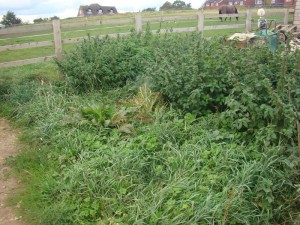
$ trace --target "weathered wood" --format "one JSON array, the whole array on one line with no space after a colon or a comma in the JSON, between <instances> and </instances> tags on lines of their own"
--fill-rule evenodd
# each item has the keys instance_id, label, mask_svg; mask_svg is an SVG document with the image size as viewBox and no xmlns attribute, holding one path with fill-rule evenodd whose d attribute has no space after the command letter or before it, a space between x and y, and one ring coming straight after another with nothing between
<instances>
[{"instance_id":1,"label":"weathered wood","mask_svg":"<svg viewBox=\"0 0 300 225\"><path fill-rule=\"evenodd\" d=\"M137 13L135 16L135 28L137 33L143 32L142 31L142 18L141 13Z\"/></svg>"},{"instance_id":2,"label":"weathered wood","mask_svg":"<svg viewBox=\"0 0 300 225\"><path fill-rule=\"evenodd\" d=\"M162 29L161 28L160 33L167 33L174 32L172 33L188 32L192 32L197 31L197 28L195 27L187 27L185 28L174 28L170 30L171 29ZM153 30L151 31L153 34L157 33L157 30Z\"/></svg>"},{"instance_id":3,"label":"weathered wood","mask_svg":"<svg viewBox=\"0 0 300 225\"><path fill-rule=\"evenodd\" d=\"M46 24L42 25L25 25L13 27L6 28L4 29L0 29L0 35L5 35L21 33L37 32L39 31L52 30L52 25L50 24Z\"/></svg>"},{"instance_id":4,"label":"weathered wood","mask_svg":"<svg viewBox=\"0 0 300 225\"><path fill-rule=\"evenodd\" d=\"M168 21L172 21L189 20L195 20L197 19L197 15L182 15L178 16L167 16L157 17L153 17L143 18L143 21L147 22L151 22Z\"/></svg>"},{"instance_id":5,"label":"weathered wood","mask_svg":"<svg viewBox=\"0 0 300 225\"><path fill-rule=\"evenodd\" d=\"M269 13L267 11L264 17L268 17L272 16L276 17L277 16L285 16L285 13L283 12L279 12L273 13L275 12Z\"/></svg>"},{"instance_id":6,"label":"weathered wood","mask_svg":"<svg viewBox=\"0 0 300 225\"><path fill-rule=\"evenodd\" d=\"M252 20L251 22L252 17L252 13L250 9L247 9L246 16L247 14L246 21L246 32L249 32L247 33L251 32L252 28Z\"/></svg>"},{"instance_id":7,"label":"weathered wood","mask_svg":"<svg viewBox=\"0 0 300 225\"><path fill-rule=\"evenodd\" d=\"M104 38L108 37L111 38L115 38L120 37L127 36L131 34L130 32L126 32L124 33L112 34L102 35L94 36L90 36L90 38L94 38L97 37L101 39ZM83 40L88 38L88 36L84 37L74 38L63 39L62 42L64 44L77 43L81 41L83 41Z\"/></svg>"},{"instance_id":8,"label":"weathered wood","mask_svg":"<svg viewBox=\"0 0 300 225\"><path fill-rule=\"evenodd\" d=\"M204 24L204 16L203 12L200 11L198 14L198 21L197 30L200 32L202 32L202 36L203 38Z\"/></svg>"},{"instance_id":9,"label":"weathered wood","mask_svg":"<svg viewBox=\"0 0 300 225\"><path fill-rule=\"evenodd\" d=\"M0 63L0 68L10 67L26 65L27 64L32 64L37 63L50 61L55 56L45 56L47 57L42 57L30 59L21 60L10 62L8 62Z\"/></svg>"},{"instance_id":10,"label":"weathered wood","mask_svg":"<svg viewBox=\"0 0 300 225\"><path fill-rule=\"evenodd\" d=\"M223 17L221 18L228 17L246 17L246 14L244 13L239 13L237 14L205 14L204 17L206 19L218 18Z\"/></svg>"},{"instance_id":11,"label":"weathered wood","mask_svg":"<svg viewBox=\"0 0 300 225\"><path fill-rule=\"evenodd\" d=\"M286 25L288 24L289 8L285 8L284 11L284 23L283 21L284 25Z\"/></svg>"},{"instance_id":12,"label":"weathered wood","mask_svg":"<svg viewBox=\"0 0 300 225\"><path fill-rule=\"evenodd\" d=\"M210 26L206 26L205 25L204 30L211 30L222 29L226 29L241 28L245 28L245 24L236 24L232 25L220 25Z\"/></svg>"},{"instance_id":13,"label":"weathered wood","mask_svg":"<svg viewBox=\"0 0 300 225\"><path fill-rule=\"evenodd\" d=\"M61 20L54 20L52 21L53 23L53 30L54 38L55 50L55 54L58 60L62 60L63 58L62 43L61 38L60 21Z\"/></svg>"},{"instance_id":14,"label":"weathered wood","mask_svg":"<svg viewBox=\"0 0 300 225\"><path fill-rule=\"evenodd\" d=\"M103 20L91 21L78 23L62 24L61 23L61 28L74 28L79 27L94 26L99 25L116 24L133 24L135 20L132 18L128 18L130 19L121 19L107 20Z\"/></svg>"},{"instance_id":15,"label":"weathered wood","mask_svg":"<svg viewBox=\"0 0 300 225\"><path fill-rule=\"evenodd\" d=\"M4 46L0 46L0 52L3 51L11 50L15 50L31 48L39 47L50 46L54 44L53 41L44 41L42 42L36 42L20 44L10 45Z\"/></svg>"}]
</instances>

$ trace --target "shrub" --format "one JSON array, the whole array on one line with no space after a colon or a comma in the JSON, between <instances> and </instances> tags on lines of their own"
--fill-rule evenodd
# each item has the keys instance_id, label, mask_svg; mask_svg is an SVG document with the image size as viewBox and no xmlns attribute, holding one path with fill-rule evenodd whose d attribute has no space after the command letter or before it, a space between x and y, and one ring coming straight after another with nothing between
<instances>
[{"instance_id":1,"label":"shrub","mask_svg":"<svg viewBox=\"0 0 300 225\"><path fill-rule=\"evenodd\" d=\"M90 91L94 89L106 89L124 86L128 81L133 80L138 76L144 72L148 64L148 62L152 60L152 54L150 49L143 46L144 44L139 35L133 35L126 38L119 37L116 39L111 39L107 38L103 39L97 38L90 38L85 40L78 45L75 50L67 54L65 58L62 62L56 61L59 68L69 85L80 92Z\"/></svg>"}]
</instances>

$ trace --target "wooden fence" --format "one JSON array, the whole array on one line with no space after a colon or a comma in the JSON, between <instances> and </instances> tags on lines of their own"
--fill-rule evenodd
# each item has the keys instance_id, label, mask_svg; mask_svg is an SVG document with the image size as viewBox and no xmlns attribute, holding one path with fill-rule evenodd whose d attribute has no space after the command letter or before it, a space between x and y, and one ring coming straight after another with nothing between
<instances>
[{"instance_id":1,"label":"wooden fence","mask_svg":"<svg viewBox=\"0 0 300 225\"><path fill-rule=\"evenodd\" d=\"M0 63L0 68L16 66L48 61L55 57L62 60L63 56L62 45L69 43L76 43L82 41L85 37L70 38L61 40L61 29L64 28L85 27L106 24L129 24L135 25L136 32L142 32L142 23L151 22L191 20L197 20L197 27L191 27L173 28L171 32L187 32L198 31L203 33L208 30L225 29L239 28L245 29L245 32L251 32L252 22L252 13L250 9L247 9L246 13L233 14L229 15L225 14L221 15L217 14L204 14L201 10L197 14L191 15L162 16L143 18L141 13L136 14L135 18L123 19L101 20L68 24L64 24L59 21L61 20L53 20L52 25L38 26L33 26L30 28L26 28L26 26L11 28L1 29L0 34L5 35L47 30L53 30L54 40L10 45L0 46L0 52L46 46L54 46L55 50L55 56L48 56L36 58ZM205 19L224 17L246 17L246 24L219 25L209 26L205 26L204 23ZM284 19L283 17L284 24L288 24L288 19L289 9L283 9ZM109 34L109 37L125 36L130 34L130 32L123 33ZM162 29L161 32L167 32L167 30ZM99 35L100 38L108 35ZM279 15L277 13L273 15Z\"/></svg>"}]
</instances>

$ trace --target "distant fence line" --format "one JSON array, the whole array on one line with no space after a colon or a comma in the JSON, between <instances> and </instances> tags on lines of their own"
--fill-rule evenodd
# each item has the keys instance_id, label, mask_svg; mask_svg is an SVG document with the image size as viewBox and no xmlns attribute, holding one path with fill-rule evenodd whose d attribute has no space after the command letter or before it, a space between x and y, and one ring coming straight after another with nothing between
<instances>
[{"instance_id":1,"label":"distant fence line","mask_svg":"<svg viewBox=\"0 0 300 225\"><path fill-rule=\"evenodd\" d=\"M30 59L20 60L17 61L0 63L0 68L16 66L48 61L57 56L59 60L63 59L63 55L62 44L81 42L85 37L69 38L61 40L61 28L70 28L110 24L130 24L135 25L136 32L142 32L142 28L143 22L156 22L169 21L192 20L197 20L197 27L172 28L172 32L189 32L198 31L203 33L208 30L224 29L241 28L245 28L245 32L251 32L252 21L252 13L250 9L247 9L246 13L232 14L225 14L221 15L217 14L205 14L201 11L194 15L159 16L155 17L142 18L142 13L135 14L135 18L123 19L99 20L79 23L63 24L58 20L53 20L52 24L47 24L44 26L39 25L30 27L23 26L3 29L0 30L0 35L14 34L48 30L53 30L54 40L10 45L0 46L0 52L14 50L31 48L49 46L54 46L55 50L55 56L48 56ZM205 19L218 18L221 17L246 17L246 24L219 25L209 26L204 26ZM100 39L107 36L111 37L125 36L130 34L130 31L125 33L119 33L104 35L99 35ZM287 8L283 10L284 17L283 21L284 25L288 25L288 19L289 9ZM162 34L168 30L161 29ZM278 13L274 13L273 15L278 15ZM272 15L270 12L268 15Z\"/></svg>"}]
</instances>

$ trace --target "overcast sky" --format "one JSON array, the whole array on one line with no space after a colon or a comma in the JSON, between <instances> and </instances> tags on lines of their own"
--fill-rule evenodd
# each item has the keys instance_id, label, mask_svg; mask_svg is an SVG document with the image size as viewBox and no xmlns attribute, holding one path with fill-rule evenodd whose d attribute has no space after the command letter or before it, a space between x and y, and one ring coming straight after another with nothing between
<instances>
[{"instance_id":1,"label":"overcast sky","mask_svg":"<svg viewBox=\"0 0 300 225\"><path fill-rule=\"evenodd\" d=\"M16 16L20 18L25 22L32 22L34 19L42 17L42 18L56 16L60 17L61 19L69 17L76 17L80 5L88 5L92 3L97 3L104 6L115 6L119 12L137 12L149 7L156 7L157 11L159 8L166 0L103 0L99 1L95 0L0 0L0 19L9 10L14 12ZM184 2L192 4L192 8L198 9L203 4L204 0L190 0ZM175 0L169 0L172 4Z\"/></svg>"}]
</instances>

